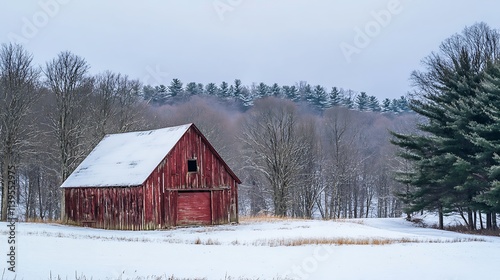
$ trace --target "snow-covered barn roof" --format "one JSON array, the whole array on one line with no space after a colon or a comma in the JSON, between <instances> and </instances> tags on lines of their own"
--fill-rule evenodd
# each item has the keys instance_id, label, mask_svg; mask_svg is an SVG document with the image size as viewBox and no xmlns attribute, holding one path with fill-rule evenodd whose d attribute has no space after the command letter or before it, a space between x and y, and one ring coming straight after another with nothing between
<instances>
[{"instance_id":1,"label":"snow-covered barn roof","mask_svg":"<svg viewBox=\"0 0 500 280\"><path fill-rule=\"evenodd\" d=\"M89 186L98 187L129 186L137 186L142 184L193 124L188 124L179 126L147 131L123 133L106 135L94 149L66 180L61 186L62 188L83 187Z\"/></svg>"}]
</instances>

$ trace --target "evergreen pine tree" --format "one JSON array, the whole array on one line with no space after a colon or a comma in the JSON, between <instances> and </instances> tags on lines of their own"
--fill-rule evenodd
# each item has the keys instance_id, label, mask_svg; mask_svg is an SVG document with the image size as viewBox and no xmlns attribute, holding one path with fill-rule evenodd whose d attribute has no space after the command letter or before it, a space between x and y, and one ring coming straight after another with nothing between
<instances>
[{"instance_id":1,"label":"evergreen pine tree","mask_svg":"<svg viewBox=\"0 0 500 280\"><path fill-rule=\"evenodd\" d=\"M390 112L391 110L391 100L389 98L385 98L382 102L381 111L385 113L386 112Z\"/></svg>"},{"instance_id":2,"label":"evergreen pine tree","mask_svg":"<svg viewBox=\"0 0 500 280\"><path fill-rule=\"evenodd\" d=\"M396 114L398 114L402 111L400 111L399 100L397 99L392 99L390 106L390 111Z\"/></svg>"},{"instance_id":3,"label":"evergreen pine tree","mask_svg":"<svg viewBox=\"0 0 500 280\"><path fill-rule=\"evenodd\" d=\"M249 90L249 89L245 87L241 87L239 95L235 98L238 98L243 106L244 108L248 108L252 106L253 106L255 98L256 98L255 91Z\"/></svg>"},{"instance_id":4,"label":"evergreen pine tree","mask_svg":"<svg viewBox=\"0 0 500 280\"><path fill-rule=\"evenodd\" d=\"M361 111L367 111L368 109L369 102L369 98L366 92L360 92L360 93L356 98L356 105L358 110Z\"/></svg>"},{"instance_id":5,"label":"evergreen pine tree","mask_svg":"<svg viewBox=\"0 0 500 280\"><path fill-rule=\"evenodd\" d=\"M317 85L316 87L315 85L313 92L312 105L317 108L317 109L322 110L326 109L330 107L327 93L323 87L319 85Z\"/></svg>"},{"instance_id":6,"label":"evergreen pine tree","mask_svg":"<svg viewBox=\"0 0 500 280\"><path fill-rule=\"evenodd\" d=\"M227 82L223 81L220 85L219 88L218 93L217 95L222 98L228 98L230 96L230 92L229 85Z\"/></svg>"},{"instance_id":7,"label":"evergreen pine tree","mask_svg":"<svg viewBox=\"0 0 500 280\"><path fill-rule=\"evenodd\" d=\"M275 83L271 86L270 91L271 96L277 97L277 98L281 97L281 90L280 86L276 83Z\"/></svg>"},{"instance_id":8,"label":"evergreen pine tree","mask_svg":"<svg viewBox=\"0 0 500 280\"><path fill-rule=\"evenodd\" d=\"M168 101L172 96L168 88L164 85L160 85L155 87L156 95L155 100L158 105L163 105L167 103Z\"/></svg>"},{"instance_id":9,"label":"evergreen pine tree","mask_svg":"<svg viewBox=\"0 0 500 280\"><path fill-rule=\"evenodd\" d=\"M495 213L500 213L500 116L500 61L489 65L485 72L484 79L477 91L475 97L470 96L459 104L469 110L476 108L475 119L473 119L467 124L471 131L466 137L470 141L479 148L469 162L475 166L473 173L480 183L487 184L487 186L475 199L479 207L483 206L482 210L487 213L487 228L497 228Z\"/></svg>"},{"instance_id":10,"label":"evergreen pine tree","mask_svg":"<svg viewBox=\"0 0 500 280\"><path fill-rule=\"evenodd\" d=\"M235 96L235 89L234 85L230 85L229 88L228 93L228 97L227 95L226 99L230 99Z\"/></svg>"},{"instance_id":11,"label":"evergreen pine tree","mask_svg":"<svg viewBox=\"0 0 500 280\"><path fill-rule=\"evenodd\" d=\"M202 83L198 83L197 85L198 89L197 91L199 95L205 94L204 93L204 85Z\"/></svg>"},{"instance_id":12,"label":"evergreen pine tree","mask_svg":"<svg viewBox=\"0 0 500 280\"><path fill-rule=\"evenodd\" d=\"M240 97L243 93L243 88L242 83L240 79L235 79L234 83L233 92L233 96L236 98L240 98Z\"/></svg>"},{"instance_id":13,"label":"evergreen pine tree","mask_svg":"<svg viewBox=\"0 0 500 280\"><path fill-rule=\"evenodd\" d=\"M329 100L330 98L330 106L334 106L333 107L337 106L341 106L342 104L342 96L341 91L338 90L337 87L332 87L332 91L331 89Z\"/></svg>"},{"instance_id":14,"label":"evergreen pine tree","mask_svg":"<svg viewBox=\"0 0 500 280\"><path fill-rule=\"evenodd\" d=\"M257 87L257 94L258 98L263 98L269 96L269 88L265 83L261 82Z\"/></svg>"},{"instance_id":15,"label":"evergreen pine tree","mask_svg":"<svg viewBox=\"0 0 500 280\"><path fill-rule=\"evenodd\" d=\"M368 101L368 106L367 106L369 111L376 112L380 112L381 110L380 105L378 99L374 96L369 96Z\"/></svg>"},{"instance_id":16,"label":"evergreen pine tree","mask_svg":"<svg viewBox=\"0 0 500 280\"><path fill-rule=\"evenodd\" d=\"M147 102L151 102L154 97L156 91L155 90L151 85L144 85L142 91L142 98Z\"/></svg>"},{"instance_id":17,"label":"evergreen pine tree","mask_svg":"<svg viewBox=\"0 0 500 280\"><path fill-rule=\"evenodd\" d=\"M409 107L409 103L406 97L405 96L401 96L399 100L399 102L398 107L400 112L407 112L411 111Z\"/></svg>"},{"instance_id":18,"label":"evergreen pine tree","mask_svg":"<svg viewBox=\"0 0 500 280\"><path fill-rule=\"evenodd\" d=\"M342 102L343 106L349 109L354 109L355 104L354 101L355 94L352 90L348 90L343 92L343 98Z\"/></svg>"},{"instance_id":19,"label":"evergreen pine tree","mask_svg":"<svg viewBox=\"0 0 500 280\"><path fill-rule=\"evenodd\" d=\"M166 104L170 96L168 93L168 89L163 85L157 86L153 88L152 86L148 85L147 85L143 87L143 99L147 102L151 104L160 106Z\"/></svg>"},{"instance_id":20,"label":"evergreen pine tree","mask_svg":"<svg viewBox=\"0 0 500 280\"><path fill-rule=\"evenodd\" d=\"M198 95L199 93L199 89L198 85L194 82L191 82L186 85L186 89L185 90L188 95Z\"/></svg>"},{"instance_id":21,"label":"evergreen pine tree","mask_svg":"<svg viewBox=\"0 0 500 280\"><path fill-rule=\"evenodd\" d=\"M183 84L179 79L175 78L174 78L171 83L169 87L168 86L168 91L171 97L181 96L182 95L184 91L183 88Z\"/></svg>"},{"instance_id":22,"label":"evergreen pine tree","mask_svg":"<svg viewBox=\"0 0 500 280\"><path fill-rule=\"evenodd\" d=\"M282 89L283 93L287 99L296 102L300 100L300 96L299 96L297 87L295 86L283 86Z\"/></svg>"},{"instance_id":23,"label":"evergreen pine tree","mask_svg":"<svg viewBox=\"0 0 500 280\"><path fill-rule=\"evenodd\" d=\"M218 88L216 84L214 83L208 83L205 88L205 93L208 95L214 96L218 94Z\"/></svg>"},{"instance_id":24,"label":"evergreen pine tree","mask_svg":"<svg viewBox=\"0 0 500 280\"><path fill-rule=\"evenodd\" d=\"M419 135L406 135L393 133L395 138L392 142L403 149L402 156L413 161L415 170L407 172L400 177L416 188L408 197L408 210L415 211L424 209L439 210L441 229L443 225L443 214L447 209L451 210L466 209L469 228L475 229L474 212L478 210L491 210L492 206L481 200L482 194L488 191L483 164L480 159L485 156L485 149L479 144L477 135L488 133L488 129L482 131L474 130L471 123L476 127L487 127L489 122L481 101L481 82L485 76L485 66L500 55L500 34L483 23L465 29L461 34L455 35L442 43L440 53L434 53L425 60L427 72L414 72L411 77L421 91L420 98L411 100L410 109L428 120L418 126L423 133Z\"/></svg>"},{"instance_id":25,"label":"evergreen pine tree","mask_svg":"<svg viewBox=\"0 0 500 280\"><path fill-rule=\"evenodd\" d=\"M305 85L302 90L301 96L310 104L314 104L315 100L315 98L313 90L310 84L305 84Z\"/></svg>"},{"instance_id":26,"label":"evergreen pine tree","mask_svg":"<svg viewBox=\"0 0 500 280\"><path fill-rule=\"evenodd\" d=\"M283 86L282 87L281 91L283 94L284 98L290 99L290 86L285 85Z\"/></svg>"}]
</instances>

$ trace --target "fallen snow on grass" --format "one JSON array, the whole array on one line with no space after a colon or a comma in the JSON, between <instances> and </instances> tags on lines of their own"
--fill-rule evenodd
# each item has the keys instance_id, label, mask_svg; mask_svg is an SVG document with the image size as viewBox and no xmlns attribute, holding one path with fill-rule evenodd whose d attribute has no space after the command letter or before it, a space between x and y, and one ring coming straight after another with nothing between
<instances>
[{"instance_id":1,"label":"fallen snow on grass","mask_svg":"<svg viewBox=\"0 0 500 280\"><path fill-rule=\"evenodd\" d=\"M57 225L24 223L18 224L17 241L18 247L16 268L17 275L5 270L4 279L49 279L50 275L59 276L63 279L75 279L75 275L85 275L89 279L142 279L152 275L196 279L247 279L467 279L490 278L496 273L495 278L500 275L492 269L499 263L500 237L484 237L417 227L402 219L362 219L339 221L295 220L245 221L237 225L183 228L158 231L114 231ZM0 247L4 253L8 250L6 223L0 223Z\"/></svg>"}]
</instances>

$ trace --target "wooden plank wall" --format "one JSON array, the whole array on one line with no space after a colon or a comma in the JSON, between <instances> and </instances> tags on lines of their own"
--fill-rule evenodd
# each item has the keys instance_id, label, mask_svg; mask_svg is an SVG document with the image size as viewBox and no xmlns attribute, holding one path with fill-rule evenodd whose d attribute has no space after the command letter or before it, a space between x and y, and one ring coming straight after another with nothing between
<instances>
[{"instance_id":1,"label":"wooden plank wall","mask_svg":"<svg viewBox=\"0 0 500 280\"><path fill-rule=\"evenodd\" d=\"M177 200L176 190L206 191L212 190L213 225L231 222L237 222L237 199L236 182L224 165L194 129L189 129L176 145L146 181L145 200L145 218L147 223L153 224L158 228L175 226L177 222ZM188 159L197 159L198 172L188 172Z\"/></svg>"},{"instance_id":2,"label":"wooden plank wall","mask_svg":"<svg viewBox=\"0 0 500 280\"><path fill-rule=\"evenodd\" d=\"M177 213L178 217L177 222L178 225L211 225L213 221L211 208L213 205L211 201L212 192L208 191L182 191L178 193L178 204Z\"/></svg>"},{"instance_id":3,"label":"wooden plank wall","mask_svg":"<svg viewBox=\"0 0 500 280\"><path fill-rule=\"evenodd\" d=\"M143 218L143 187L129 187L127 188L73 188L65 189L66 209L66 213L68 220L79 225L86 225L94 227L109 229L116 229L139 230L144 229Z\"/></svg>"},{"instance_id":4,"label":"wooden plank wall","mask_svg":"<svg viewBox=\"0 0 500 280\"><path fill-rule=\"evenodd\" d=\"M221 224L231 222L238 222L237 189L237 183L219 159L212 151L195 129L190 128L177 144L147 179L143 185L138 187L129 187L77 188L65 189L67 219L77 224L86 223L90 226L109 229L124 229L135 230L166 228L177 225L177 204L178 190L189 191L211 191L211 206L212 224ZM197 159L198 172L188 172L188 159Z\"/></svg>"}]
</instances>

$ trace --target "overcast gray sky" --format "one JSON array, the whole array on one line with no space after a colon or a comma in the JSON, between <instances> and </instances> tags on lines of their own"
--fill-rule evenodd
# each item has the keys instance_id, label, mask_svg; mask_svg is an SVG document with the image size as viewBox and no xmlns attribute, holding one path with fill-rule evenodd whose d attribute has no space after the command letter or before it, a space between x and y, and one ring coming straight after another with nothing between
<instances>
[{"instance_id":1,"label":"overcast gray sky","mask_svg":"<svg viewBox=\"0 0 500 280\"><path fill-rule=\"evenodd\" d=\"M474 1L386 0L172 0L115 1L77 0L0 0L2 7L0 14L0 43L15 41L23 44L34 56L37 64L42 64L55 57L61 51L68 50L85 58L91 66L92 73L109 70L126 74L147 84L169 84L172 78L180 78L185 84L192 81L204 83L226 81L231 83L238 78L246 85L256 82L277 83L281 85L291 85L299 81L306 81L313 85L319 84L329 88L335 86L366 92L380 98L393 98L403 95L411 89L408 79L411 71L420 68L420 60L435 50L444 39L477 22L484 21L493 28L500 28L500 2L491 0Z\"/></svg>"}]
</instances>

